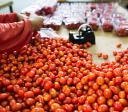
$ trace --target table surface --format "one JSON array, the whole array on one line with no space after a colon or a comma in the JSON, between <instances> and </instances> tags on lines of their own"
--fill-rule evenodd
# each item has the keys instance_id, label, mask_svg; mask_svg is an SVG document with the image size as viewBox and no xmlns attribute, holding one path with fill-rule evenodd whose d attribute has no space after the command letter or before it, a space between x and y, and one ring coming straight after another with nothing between
<instances>
[{"instance_id":1,"label":"table surface","mask_svg":"<svg viewBox=\"0 0 128 112\"><path fill-rule=\"evenodd\" d=\"M113 51L117 51L126 50L128 47L128 37L118 37L113 30L113 32L104 32L101 27L100 27L98 31L94 31L95 36L96 44L91 46L90 48L87 48L87 51L91 52L93 56L93 62L98 63L100 63L106 61L111 61L115 59L113 55ZM65 38L68 38L69 36L69 30L67 30L65 26L62 26L60 30L58 31L59 35ZM116 9L117 7L116 11L118 12L122 12L122 11L126 14L126 18L128 16L128 12L122 7L117 4L115 4ZM99 58L97 55L98 52L102 52L103 54L107 54L109 55L108 59L104 60L106 59L102 59L104 58L102 57ZM118 48L115 46L119 43L120 43L123 45L119 48ZM77 30L71 30L74 31L77 33Z\"/></svg>"}]
</instances>

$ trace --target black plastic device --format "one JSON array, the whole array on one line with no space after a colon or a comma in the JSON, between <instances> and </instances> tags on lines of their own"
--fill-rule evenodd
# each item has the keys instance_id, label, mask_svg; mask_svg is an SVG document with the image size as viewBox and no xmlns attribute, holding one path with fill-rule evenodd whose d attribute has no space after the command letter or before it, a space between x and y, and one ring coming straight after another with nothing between
<instances>
[{"instance_id":1,"label":"black plastic device","mask_svg":"<svg viewBox=\"0 0 128 112\"><path fill-rule=\"evenodd\" d=\"M95 36L93 31L91 27L92 26L86 25L88 24L84 24L80 26L78 30L79 33L78 34L71 32L69 32L69 38L70 42L74 43L75 45L75 43L78 44L83 44L87 42L90 42L91 44L95 44Z\"/></svg>"}]
</instances>

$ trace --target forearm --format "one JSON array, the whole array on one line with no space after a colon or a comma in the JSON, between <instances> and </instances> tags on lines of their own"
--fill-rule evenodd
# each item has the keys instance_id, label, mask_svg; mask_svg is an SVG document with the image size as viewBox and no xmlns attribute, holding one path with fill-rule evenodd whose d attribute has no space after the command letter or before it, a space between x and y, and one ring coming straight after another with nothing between
<instances>
[{"instance_id":1,"label":"forearm","mask_svg":"<svg viewBox=\"0 0 128 112\"><path fill-rule=\"evenodd\" d=\"M0 23L8 23L17 22L18 21L17 14L15 13L12 13L8 14L0 14Z\"/></svg>"},{"instance_id":2,"label":"forearm","mask_svg":"<svg viewBox=\"0 0 128 112\"><path fill-rule=\"evenodd\" d=\"M10 52L21 49L22 47L30 42L32 38L32 29L31 31L32 27L31 22L27 19L22 20L24 21L16 22L12 23L0 24L0 32L1 30L0 35L0 53L5 52Z\"/></svg>"}]
</instances>

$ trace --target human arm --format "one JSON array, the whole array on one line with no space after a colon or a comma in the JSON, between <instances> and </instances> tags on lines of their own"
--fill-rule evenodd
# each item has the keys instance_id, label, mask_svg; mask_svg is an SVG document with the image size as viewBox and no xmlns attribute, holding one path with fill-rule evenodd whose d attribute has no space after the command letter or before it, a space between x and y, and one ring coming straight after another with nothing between
<instances>
[{"instance_id":1,"label":"human arm","mask_svg":"<svg viewBox=\"0 0 128 112\"><path fill-rule=\"evenodd\" d=\"M5 52L12 52L12 51L21 49L22 47L30 42L32 38L32 32L34 31L38 31L42 26L43 22L43 18L39 16L35 15L30 17L25 16L27 15L20 14L16 14L16 15L11 13L11 16L4 15L4 16L12 18L11 21L7 22L6 17L4 21L4 17L1 18L3 19L0 19L4 22L2 23L0 23L0 53ZM13 22L13 21L17 21L18 22Z\"/></svg>"},{"instance_id":2,"label":"human arm","mask_svg":"<svg viewBox=\"0 0 128 112\"><path fill-rule=\"evenodd\" d=\"M7 14L0 14L0 23L8 23L17 22L18 21L17 14L15 13L11 13Z\"/></svg>"},{"instance_id":3,"label":"human arm","mask_svg":"<svg viewBox=\"0 0 128 112\"><path fill-rule=\"evenodd\" d=\"M28 19L23 19L22 21L18 22L8 23L0 24L0 53L7 52L9 53L10 52L18 50L22 48L22 47L30 42L32 38L32 28L31 21Z\"/></svg>"}]
</instances>

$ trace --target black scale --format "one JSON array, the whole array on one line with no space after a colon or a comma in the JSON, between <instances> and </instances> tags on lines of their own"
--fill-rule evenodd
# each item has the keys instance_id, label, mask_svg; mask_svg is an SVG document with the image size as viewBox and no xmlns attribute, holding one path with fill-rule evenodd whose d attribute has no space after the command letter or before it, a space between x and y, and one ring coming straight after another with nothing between
<instances>
[{"instance_id":1,"label":"black scale","mask_svg":"<svg viewBox=\"0 0 128 112\"><path fill-rule=\"evenodd\" d=\"M91 27L92 26L86 25L88 24L84 24L80 26L78 30L79 33L78 34L71 32L69 32L69 38L70 42L71 42L75 44L83 44L87 42L90 42L91 44L95 44L95 36L93 31Z\"/></svg>"}]
</instances>

